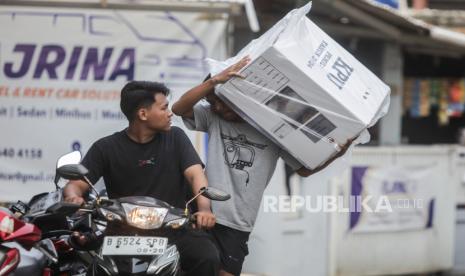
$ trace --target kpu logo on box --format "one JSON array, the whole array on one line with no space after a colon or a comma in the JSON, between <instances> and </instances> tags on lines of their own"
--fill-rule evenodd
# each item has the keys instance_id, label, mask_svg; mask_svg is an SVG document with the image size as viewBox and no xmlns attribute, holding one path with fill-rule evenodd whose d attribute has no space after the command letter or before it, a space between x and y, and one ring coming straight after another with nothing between
<instances>
[{"instance_id":1,"label":"kpu logo on box","mask_svg":"<svg viewBox=\"0 0 465 276\"><path fill-rule=\"evenodd\" d=\"M354 69L351 67L346 63L339 57L338 57L335 62L332 66L332 72L327 74L328 79L334 84L337 86L340 91L344 86L350 77Z\"/></svg>"}]
</instances>

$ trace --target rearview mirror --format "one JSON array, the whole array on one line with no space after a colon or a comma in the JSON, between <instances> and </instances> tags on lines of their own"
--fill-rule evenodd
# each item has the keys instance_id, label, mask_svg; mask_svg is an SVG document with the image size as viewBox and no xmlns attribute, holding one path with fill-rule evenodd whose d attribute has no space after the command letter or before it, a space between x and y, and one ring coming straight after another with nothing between
<instances>
[{"instance_id":1,"label":"rearview mirror","mask_svg":"<svg viewBox=\"0 0 465 276\"><path fill-rule=\"evenodd\" d=\"M75 164L79 164L81 160L81 153L78 151L73 151L73 152L66 154L62 156L58 159L56 168L58 169L59 168L65 165Z\"/></svg>"},{"instance_id":2,"label":"rearview mirror","mask_svg":"<svg viewBox=\"0 0 465 276\"><path fill-rule=\"evenodd\" d=\"M188 212L188 208L190 203L194 201L197 197L202 195L211 200L222 201L224 201L230 199L230 194L218 189L210 187L202 187L196 195L186 203L185 210L186 215Z\"/></svg>"},{"instance_id":3,"label":"rearview mirror","mask_svg":"<svg viewBox=\"0 0 465 276\"><path fill-rule=\"evenodd\" d=\"M74 151L63 156L58 159L55 179L55 183L57 190L59 189L58 182L61 177L67 180L81 180L85 181L97 196L99 199L98 192L95 188L91 182L86 176L89 172L87 168L83 165L79 164L81 160L81 153L78 151Z\"/></svg>"},{"instance_id":4,"label":"rearview mirror","mask_svg":"<svg viewBox=\"0 0 465 276\"><path fill-rule=\"evenodd\" d=\"M68 165L64 165L58 168L57 167L56 173L58 177L61 177L68 180L83 180L86 174L88 174L88 171L86 167L80 164L70 164Z\"/></svg>"},{"instance_id":5,"label":"rearview mirror","mask_svg":"<svg viewBox=\"0 0 465 276\"><path fill-rule=\"evenodd\" d=\"M59 158L57 162L56 168L56 172L54 182L57 189L58 190L59 188L58 183L60 179L60 177L62 177L66 179L71 180L71 179L66 178L65 174L60 174L59 168L63 171L67 171L65 170L67 169L63 170L62 168L67 166L80 164L81 158L81 153L78 151L74 151L72 152L64 155Z\"/></svg>"},{"instance_id":6,"label":"rearview mirror","mask_svg":"<svg viewBox=\"0 0 465 276\"><path fill-rule=\"evenodd\" d=\"M231 195L221 190L211 187L205 187L200 190L200 191L202 194L204 196L210 199L210 200L223 201L230 199Z\"/></svg>"}]
</instances>

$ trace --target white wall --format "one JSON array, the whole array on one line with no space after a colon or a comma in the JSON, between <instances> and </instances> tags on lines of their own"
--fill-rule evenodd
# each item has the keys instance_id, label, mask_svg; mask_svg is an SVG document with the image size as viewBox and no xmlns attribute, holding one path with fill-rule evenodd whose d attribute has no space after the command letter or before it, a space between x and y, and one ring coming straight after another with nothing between
<instances>
[{"instance_id":1,"label":"white wall","mask_svg":"<svg viewBox=\"0 0 465 276\"><path fill-rule=\"evenodd\" d=\"M304 210L296 213L264 213L262 205L255 229L252 233L249 244L250 255L246 259L243 272L274 276L285 276L364 275L386 275L428 272L452 268L454 257L455 208L455 197L458 185L455 176L454 156L457 148L448 146L422 147L359 147L353 152L352 165L380 166L436 164L437 170L434 174L436 205L434 219L432 228L419 231L409 231L374 233L353 233L349 231L349 213L310 213ZM349 170L343 170L344 162L337 162L334 166L310 178L301 180L299 195L348 195L350 180ZM277 169L265 194L270 195L285 195L283 164L278 164ZM328 175L338 171L343 175L334 179L328 185Z\"/></svg>"},{"instance_id":2,"label":"white wall","mask_svg":"<svg viewBox=\"0 0 465 276\"><path fill-rule=\"evenodd\" d=\"M435 205L433 227L428 229L394 232L368 233L357 233L349 232L349 214L334 214L331 221L333 230L332 239L336 244L332 253L336 255L337 262L333 275L383 275L417 273L444 270L452 267L453 261L453 248L455 225L455 186L451 177L453 157L453 150L448 147L398 147L382 148L359 148L354 156L352 164L357 165L382 166L401 165L429 165L434 164L435 171L432 175L435 186L434 192L436 199ZM339 180L344 194L350 193L349 189L350 181L348 171Z\"/></svg>"}]
</instances>

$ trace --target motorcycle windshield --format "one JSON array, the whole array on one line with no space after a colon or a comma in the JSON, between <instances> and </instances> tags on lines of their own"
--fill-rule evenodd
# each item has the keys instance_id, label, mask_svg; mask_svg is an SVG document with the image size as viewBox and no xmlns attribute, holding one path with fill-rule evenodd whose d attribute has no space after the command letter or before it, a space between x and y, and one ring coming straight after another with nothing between
<instances>
[{"instance_id":1,"label":"motorcycle windshield","mask_svg":"<svg viewBox=\"0 0 465 276\"><path fill-rule=\"evenodd\" d=\"M172 208L173 207L169 204L161 200L159 200L155 198L143 196L131 196L129 197L124 197L120 198L116 201L118 201L121 203L129 203L134 205L138 205L142 206L151 207Z\"/></svg>"},{"instance_id":2,"label":"motorcycle windshield","mask_svg":"<svg viewBox=\"0 0 465 276\"><path fill-rule=\"evenodd\" d=\"M31 200L29 204L29 210L28 215L31 215L45 212L48 208L56 203L61 202L62 200L62 190L42 194L37 196L32 199Z\"/></svg>"}]
</instances>

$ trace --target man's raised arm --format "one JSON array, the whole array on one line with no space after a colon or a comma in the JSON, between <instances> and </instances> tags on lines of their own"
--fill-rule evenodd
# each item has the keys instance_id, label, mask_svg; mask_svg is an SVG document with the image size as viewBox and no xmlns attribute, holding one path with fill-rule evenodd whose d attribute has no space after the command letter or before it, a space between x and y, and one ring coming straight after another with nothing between
<instances>
[{"instance_id":1,"label":"man's raised arm","mask_svg":"<svg viewBox=\"0 0 465 276\"><path fill-rule=\"evenodd\" d=\"M179 116L192 119L194 118L193 109L194 105L209 94L214 92L214 88L216 84L224 83L233 77L243 77L237 72L241 69L251 60L247 55L235 64L229 67L217 75L213 77L208 79L199 85L191 89L185 93L183 95L177 102L173 104L172 109L173 113Z\"/></svg>"}]
</instances>

